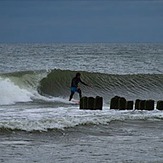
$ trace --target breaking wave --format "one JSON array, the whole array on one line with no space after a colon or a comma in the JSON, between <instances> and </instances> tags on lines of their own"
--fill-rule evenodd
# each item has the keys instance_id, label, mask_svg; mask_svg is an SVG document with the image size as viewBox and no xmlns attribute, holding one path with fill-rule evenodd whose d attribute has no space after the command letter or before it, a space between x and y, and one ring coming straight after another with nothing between
<instances>
[{"instance_id":1,"label":"breaking wave","mask_svg":"<svg viewBox=\"0 0 163 163\"><path fill-rule=\"evenodd\" d=\"M44 71L40 71L36 72L32 71L25 71L23 72L18 72L2 74L0 76L0 105L9 105L14 104L18 102L26 102L33 101L34 98L39 95L37 92L37 87L39 82L46 74L46 72Z\"/></svg>"},{"instance_id":2,"label":"breaking wave","mask_svg":"<svg viewBox=\"0 0 163 163\"><path fill-rule=\"evenodd\" d=\"M45 99L50 100L52 96L56 98L60 97L64 98L68 98L70 91L70 85L72 77L75 77L76 71L54 69L48 72L46 71L28 71L18 72L12 73L0 74L0 105L7 105L19 102L27 102L31 101L36 98ZM81 77L84 82L93 86L91 87L87 87L83 85L80 85L84 96L103 96L104 100L109 102L110 98L116 95L122 96L128 99L132 99L133 100L137 98L144 99L151 99L158 100L162 99L163 93L163 74L138 74L124 75L108 74L88 72L83 71Z\"/></svg>"},{"instance_id":3,"label":"breaking wave","mask_svg":"<svg viewBox=\"0 0 163 163\"><path fill-rule=\"evenodd\" d=\"M150 112L146 111L118 111L110 110L108 104L111 98L115 95L123 96L128 99L133 99L140 98L147 99L162 100L163 94L163 74L142 74L126 75L106 74L81 71L81 79L85 82L92 85L92 87L88 87L81 85L83 95L90 96L94 96L98 95L104 97L104 106L102 111L79 110L77 106L67 104L70 91L71 78L75 76L76 71L54 69L50 71L28 71L0 74L0 111L0 117L2 117L0 124L0 131L4 132L8 131L45 131L63 129L69 128L81 125L89 125L108 124L113 121L136 120L134 119L143 120L162 121L163 117L163 113L155 109L156 110ZM10 106L12 104L19 103L21 102L36 102L36 105L32 105L24 109ZM53 105L55 101L57 105ZM45 107L47 103L49 107ZM10 105L8 106L2 106L4 105ZM9 108L9 111L5 110Z\"/></svg>"},{"instance_id":4,"label":"breaking wave","mask_svg":"<svg viewBox=\"0 0 163 163\"><path fill-rule=\"evenodd\" d=\"M84 82L89 84L93 86L92 87L88 87L81 85L79 86L82 87L83 95L90 96L100 96L104 97L104 99L108 100L115 95L123 96L130 99L143 98L148 99L148 98L157 100L162 98L163 94L163 75L161 74L147 74L121 75L107 74L99 73L85 72L81 72L82 75L81 78ZM68 96L69 92L70 84L72 77L74 77L76 72L75 71L65 70L52 70L47 76L40 81L39 90L40 94L54 96Z\"/></svg>"}]
</instances>

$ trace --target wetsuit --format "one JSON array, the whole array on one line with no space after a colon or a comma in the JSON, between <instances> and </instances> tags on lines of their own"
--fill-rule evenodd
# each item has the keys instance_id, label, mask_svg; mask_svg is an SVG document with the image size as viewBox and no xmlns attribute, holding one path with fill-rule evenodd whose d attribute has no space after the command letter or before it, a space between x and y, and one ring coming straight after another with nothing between
<instances>
[{"instance_id":1,"label":"wetsuit","mask_svg":"<svg viewBox=\"0 0 163 163\"><path fill-rule=\"evenodd\" d=\"M71 93L69 101L71 101L72 98L75 92L78 92L81 99L82 95L80 88L78 88L78 83L81 83L87 86L89 86L87 84L82 81L79 77L75 77L72 79L71 86Z\"/></svg>"}]
</instances>

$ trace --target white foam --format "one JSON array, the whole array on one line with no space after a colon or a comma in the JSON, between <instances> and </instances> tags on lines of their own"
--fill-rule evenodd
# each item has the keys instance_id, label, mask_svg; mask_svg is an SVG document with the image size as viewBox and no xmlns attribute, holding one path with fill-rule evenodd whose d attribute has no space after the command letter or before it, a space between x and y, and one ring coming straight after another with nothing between
<instances>
[{"instance_id":1,"label":"white foam","mask_svg":"<svg viewBox=\"0 0 163 163\"><path fill-rule=\"evenodd\" d=\"M7 79L0 78L0 105L8 105L13 104L17 102L24 102L31 101L31 97L33 96L32 93L25 89L21 88L13 83L11 80L6 78Z\"/></svg>"},{"instance_id":2,"label":"white foam","mask_svg":"<svg viewBox=\"0 0 163 163\"><path fill-rule=\"evenodd\" d=\"M50 97L42 96L36 92L32 94L34 94L33 100L34 99L36 99L48 102L57 102L65 104L75 104L75 102L71 101L68 100L70 99L63 97Z\"/></svg>"},{"instance_id":3,"label":"white foam","mask_svg":"<svg viewBox=\"0 0 163 163\"><path fill-rule=\"evenodd\" d=\"M100 111L83 110L79 110L79 108L74 106L72 106L68 107L48 108L32 108L20 110L21 109L10 109L4 110L3 114L0 111L0 128L18 129L28 131L35 131L33 130L42 131L46 131L49 129L63 129L80 125L99 124L105 124L109 125L110 122L116 120L124 121L127 120L146 120L146 119L154 121L157 120L162 120L163 116L163 113L157 110L151 111L121 111L111 110L107 107ZM5 112L5 116L4 117L4 112Z\"/></svg>"},{"instance_id":4,"label":"white foam","mask_svg":"<svg viewBox=\"0 0 163 163\"><path fill-rule=\"evenodd\" d=\"M69 102L68 99L69 98L57 97L48 97L42 96L35 90L30 89L32 88L25 89L27 88L22 88L18 85L17 85L12 81L8 78L1 78L0 76L0 105L9 105L14 104L18 102L27 102L35 100L40 100L48 102L56 102L68 104L71 103L73 104L73 102Z\"/></svg>"}]
</instances>

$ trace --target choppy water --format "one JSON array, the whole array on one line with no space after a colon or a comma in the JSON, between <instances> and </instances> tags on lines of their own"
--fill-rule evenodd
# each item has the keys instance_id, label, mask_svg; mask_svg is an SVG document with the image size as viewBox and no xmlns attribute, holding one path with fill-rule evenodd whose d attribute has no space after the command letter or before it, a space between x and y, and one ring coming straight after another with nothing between
<instances>
[{"instance_id":1,"label":"choppy water","mask_svg":"<svg viewBox=\"0 0 163 163\"><path fill-rule=\"evenodd\" d=\"M67 162L162 162L163 128L163 112L156 109L152 112L144 111L118 111L110 110L109 105L110 99L116 95L123 96L130 100L135 100L136 98L145 99L163 100L163 44L13 44L9 45L1 43L0 48L0 116L0 161L3 162ZM104 99L104 106L102 111L79 110L79 107L68 101L69 95L69 90L71 79L77 71L81 72L83 81L92 85L92 89L81 85L83 95L90 96L101 95ZM78 94L73 97L78 99Z\"/></svg>"}]
</instances>

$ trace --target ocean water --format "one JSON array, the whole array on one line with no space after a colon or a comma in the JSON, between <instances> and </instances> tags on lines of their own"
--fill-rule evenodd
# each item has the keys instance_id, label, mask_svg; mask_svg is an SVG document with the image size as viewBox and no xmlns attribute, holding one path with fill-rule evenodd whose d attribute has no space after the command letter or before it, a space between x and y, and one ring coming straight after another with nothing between
<instances>
[{"instance_id":1,"label":"ocean water","mask_svg":"<svg viewBox=\"0 0 163 163\"><path fill-rule=\"evenodd\" d=\"M152 111L125 110L121 111L110 109L110 99L116 95L125 97L127 100L146 99L151 99L155 100L155 105L158 100L163 100L163 44L0 44L0 162L9 163L15 163L54 162L79 163L86 162L90 163L99 162L163 162L163 112L156 109ZM88 87L80 85L84 96L102 96L104 100L102 111L80 110L78 105L68 101L70 93L70 88L71 78L75 76L76 72L81 72L81 80L92 85L92 87ZM74 99L79 99L78 94L75 94Z\"/></svg>"}]
</instances>

